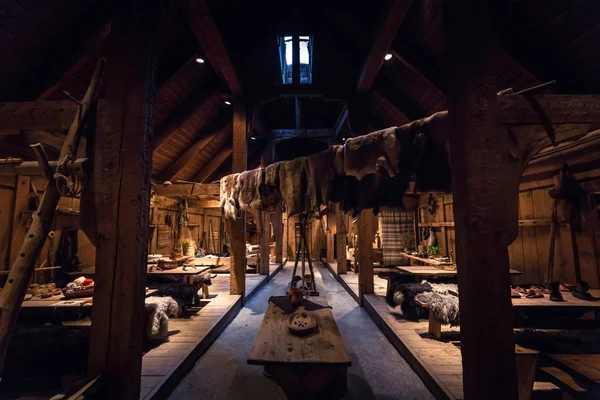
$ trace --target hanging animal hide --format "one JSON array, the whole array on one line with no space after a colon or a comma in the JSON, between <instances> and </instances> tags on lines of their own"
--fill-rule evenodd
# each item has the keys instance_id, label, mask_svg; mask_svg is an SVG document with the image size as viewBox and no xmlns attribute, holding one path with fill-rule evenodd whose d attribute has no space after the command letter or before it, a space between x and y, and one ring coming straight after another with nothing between
<instances>
[{"instance_id":1,"label":"hanging animal hide","mask_svg":"<svg viewBox=\"0 0 600 400\"><path fill-rule=\"evenodd\" d=\"M281 194L279 189L280 175L280 168L283 163L279 162L270 165L264 168L264 180L259 187L259 192L262 203L262 210L274 211L281 199Z\"/></svg>"},{"instance_id":2,"label":"hanging animal hide","mask_svg":"<svg viewBox=\"0 0 600 400\"><path fill-rule=\"evenodd\" d=\"M559 209L562 219L566 221L576 232L581 232L582 224L582 205L585 205L585 192L574 177L567 164L564 164L561 170L558 187L549 191L549 195L554 199L558 200Z\"/></svg>"},{"instance_id":3,"label":"hanging animal hide","mask_svg":"<svg viewBox=\"0 0 600 400\"><path fill-rule=\"evenodd\" d=\"M261 168L257 169L246 171L239 175L239 190L238 201L240 210L244 211L249 208L259 210L262 208L260 194L258 189L263 180L264 170Z\"/></svg>"},{"instance_id":4,"label":"hanging animal hide","mask_svg":"<svg viewBox=\"0 0 600 400\"><path fill-rule=\"evenodd\" d=\"M236 173L223 177L220 182L220 206L223 210L224 214L226 218L235 219L237 218L239 207L238 203L239 187L239 174Z\"/></svg>"},{"instance_id":5,"label":"hanging animal hide","mask_svg":"<svg viewBox=\"0 0 600 400\"><path fill-rule=\"evenodd\" d=\"M397 128L394 127L349 139L345 142L344 165L344 173L348 176L353 176L361 180L366 176L370 174L374 174L380 166L387 170L390 177L394 177L398 171L400 147L396 137L396 132Z\"/></svg>"},{"instance_id":6,"label":"hanging animal hide","mask_svg":"<svg viewBox=\"0 0 600 400\"><path fill-rule=\"evenodd\" d=\"M329 201L332 188L332 182L335 177L334 164L337 148L343 146L333 146L324 151L307 157L307 166L308 164L307 175L308 181L307 185L310 210L314 211L319 209L320 205L327 205Z\"/></svg>"},{"instance_id":7,"label":"hanging animal hide","mask_svg":"<svg viewBox=\"0 0 600 400\"><path fill-rule=\"evenodd\" d=\"M306 211L307 176L308 162L307 157L301 157L291 161L285 162L280 166L280 191L289 216L297 214Z\"/></svg>"}]
</instances>

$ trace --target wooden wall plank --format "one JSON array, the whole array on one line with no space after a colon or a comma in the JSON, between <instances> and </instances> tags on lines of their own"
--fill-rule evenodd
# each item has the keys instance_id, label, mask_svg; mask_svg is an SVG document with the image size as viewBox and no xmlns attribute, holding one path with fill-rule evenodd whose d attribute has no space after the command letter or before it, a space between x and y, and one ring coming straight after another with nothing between
<instances>
[{"instance_id":1,"label":"wooden wall plank","mask_svg":"<svg viewBox=\"0 0 600 400\"><path fill-rule=\"evenodd\" d=\"M7 270L9 266L10 241L11 237L11 225L13 218L14 190L2 188L0 188L0 270Z\"/></svg>"},{"instance_id":2,"label":"wooden wall plank","mask_svg":"<svg viewBox=\"0 0 600 400\"><path fill-rule=\"evenodd\" d=\"M26 176L17 176L16 181L16 185L11 235L10 253L9 258L9 265L13 264L23 243L27 230L26 223L29 216L24 212L28 211L28 207L30 186L30 177Z\"/></svg>"},{"instance_id":3,"label":"wooden wall plank","mask_svg":"<svg viewBox=\"0 0 600 400\"><path fill-rule=\"evenodd\" d=\"M537 242L535 228L529 227L519 227L523 246L524 264L524 277L526 282L538 284L543 283L543 279L540 278L538 272L539 271ZM533 203L531 191L527 191L519 194L519 211L521 219L534 219Z\"/></svg>"},{"instance_id":4,"label":"wooden wall plank","mask_svg":"<svg viewBox=\"0 0 600 400\"><path fill-rule=\"evenodd\" d=\"M358 219L358 244L357 248L358 254L359 275L358 279L359 297L360 303L362 304L364 294L370 294L374 293L373 260L373 250L372 246L375 230L377 223L372 209L367 209L360 212Z\"/></svg>"}]
</instances>

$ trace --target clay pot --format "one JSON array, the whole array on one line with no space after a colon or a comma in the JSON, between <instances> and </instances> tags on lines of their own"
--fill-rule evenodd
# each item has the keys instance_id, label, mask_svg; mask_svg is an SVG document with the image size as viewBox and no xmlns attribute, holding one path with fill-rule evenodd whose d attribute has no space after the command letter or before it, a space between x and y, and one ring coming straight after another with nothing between
<instances>
[{"instance_id":1,"label":"clay pot","mask_svg":"<svg viewBox=\"0 0 600 400\"><path fill-rule=\"evenodd\" d=\"M297 307L302 303L304 291L301 289L296 288L292 288L289 292L291 299L290 298L291 304L295 307Z\"/></svg>"}]
</instances>

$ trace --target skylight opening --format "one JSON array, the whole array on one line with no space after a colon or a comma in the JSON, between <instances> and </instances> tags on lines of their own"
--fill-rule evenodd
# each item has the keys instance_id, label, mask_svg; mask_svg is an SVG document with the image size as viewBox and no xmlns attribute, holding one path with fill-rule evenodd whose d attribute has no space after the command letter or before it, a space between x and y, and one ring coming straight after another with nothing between
<instances>
[{"instance_id":1,"label":"skylight opening","mask_svg":"<svg viewBox=\"0 0 600 400\"><path fill-rule=\"evenodd\" d=\"M307 84L312 83L312 40L310 36L298 36L297 45L298 45L299 57L300 81L296 83ZM293 83L294 45L295 45L293 36L280 36L279 41L279 47L282 75L282 80L284 84L289 84Z\"/></svg>"}]
</instances>

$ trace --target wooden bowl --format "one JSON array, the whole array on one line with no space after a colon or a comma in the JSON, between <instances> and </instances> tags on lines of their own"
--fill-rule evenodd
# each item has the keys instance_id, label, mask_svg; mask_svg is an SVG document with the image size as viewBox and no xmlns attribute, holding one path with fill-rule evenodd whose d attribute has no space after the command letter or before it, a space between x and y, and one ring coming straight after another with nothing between
<instances>
[{"instance_id":1,"label":"wooden bowl","mask_svg":"<svg viewBox=\"0 0 600 400\"><path fill-rule=\"evenodd\" d=\"M299 307L297 311L291 315L288 319L288 328L291 333L298 336L302 336L307 335L312 333L316 330L317 326L317 322L315 318L310 311L306 311L304 307Z\"/></svg>"}]
</instances>

